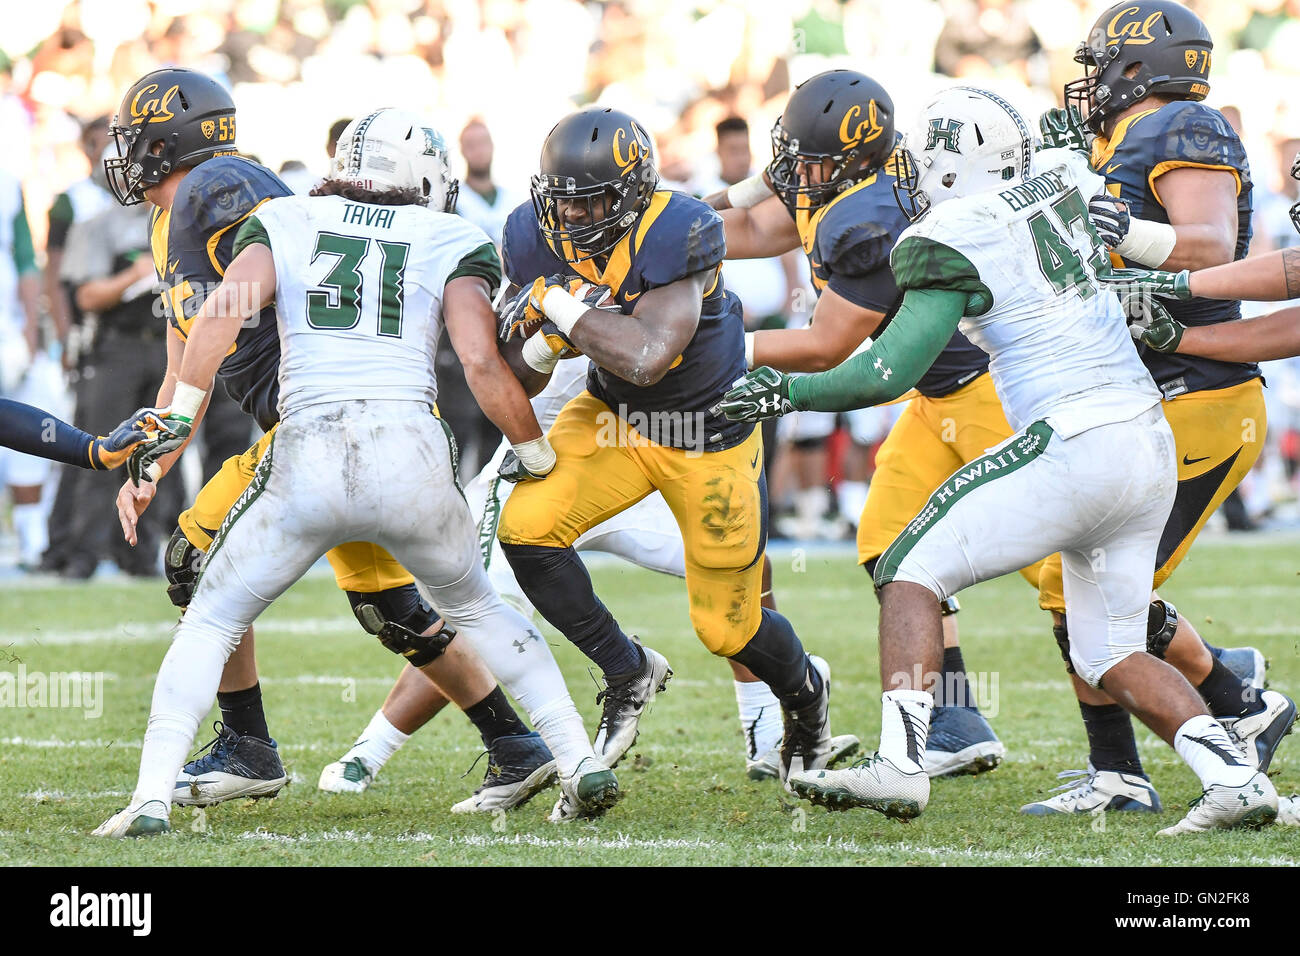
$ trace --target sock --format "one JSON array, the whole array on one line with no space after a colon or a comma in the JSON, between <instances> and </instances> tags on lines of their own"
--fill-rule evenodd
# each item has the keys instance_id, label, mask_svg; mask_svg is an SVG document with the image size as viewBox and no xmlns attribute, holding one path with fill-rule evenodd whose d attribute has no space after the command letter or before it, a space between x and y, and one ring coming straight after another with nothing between
<instances>
[{"instance_id":1,"label":"sock","mask_svg":"<svg viewBox=\"0 0 1300 956\"><path fill-rule=\"evenodd\" d=\"M934 697L927 692L911 690L886 691L882 696L882 726L879 754L890 760L901 769L909 771L913 765L918 769L924 767L924 757L931 713L934 706Z\"/></svg>"},{"instance_id":2,"label":"sock","mask_svg":"<svg viewBox=\"0 0 1300 956\"><path fill-rule=\"evenodd\" d=\"M241 736L251 736L270 742L270 738L263 707L259 682L248 688L232 692L217 692L217 702L222 714L222 720L226 726Z\"/></svg>"},{"instance_id":3,"label":"sock","mask_svg":"<svg viewBox=\"0 0 1300 956\"><path fill-rule=\"evenodd\" d=\"M934 695L934 707L958 707L978 711L974 696L968 684L962 652L959 646L944 648L940 680Z\"/></svg>"},{"instance_id":4,"label":"sock","mask_svg":"<svg viewBox=\"0 0 1300 956\"><path fill-rule=\"evenodd\" d=\"M474 725L479 732L485 747L489 748L498 737L526 734L530 732L520 720L499 685L479 702L464 711L465 715Z\"/></svg>"},{"instance_id":5,"label":"sock","mask_svg":"<svg viewBox=\"0 0 1300 956\"><path fill-rule=\"evenodd\" d=\"M40 563L40 559L48 544L48 533L45 509L42 503L12 505L11 511L13 523L18 541L19 561L26 566L35 567Z\"/></svg>"},{"instance_id":6,"label":"sock","mask_svg":"<svg viewBox=\"0 0 1300 956\"><path fill-rule=\"evenodd\" d=\"M760 626L748 643L730 658L746 667L770 688L783 707L797 709L813 704L822 692L823 682L821 676L813 666L788 620L778 612L763 607Z\"/></svg>"},{"instance_id":7,"label":"sock","mask_svg":"<svg viewBox=\"0 0 1300 956\"><path fill-rule=\"evenodd\" d=\"M1176 732L1174 746L1180 757L1187 763L1206 789L1215 784L1233 787L1244 785L1256 772L1232 742L1221 724L1209 715L1202 714L1189 719Z\"/></svg>"},{"instance_id":8,"label":"sock","mask_svg":"<svg viewBox=\"0 0 1300 956\"><path fill-rule=\"evenodd\" d=\"M638 670L644 658L594 592L589 574L575 549L509 544L502 543L502 548L525 594L546 620L559 630L607 675L624 674Z\"/></svg>"},{"instance_id":9,"label":"sock","mask_svg":"<svg viewBox=\"0 0 1300 956\"><path fill-rule=\"evenodd\" d=\"M1094 770L1114 771L1146 777L1137 752L1131 717L1119 704L1091 705L1080 701L1079 705L1089 744L1089 758Z\"/></svg>"},{"instance_id":10,"label":"sock","mask_svg":"<svg viewBox=\"0 0 1300 956\"><path fill-rule=\"evenodd\" d=\"M749 759L756 759L767 753L781 741L783 734L783 721L779 701L768 686L761 681L749 682L734 682L740 722L745 740L746 754Z\"/></svg>"},{"instance_id":11,"label":"sock","mask_svg":"<svg viewBox=\"0 0 1300 956\"><path fill-rule=\"evenodd\" d=\"M1217 718L1237 718L1257 713L1263 710L1265 706L1259 694L1251 684L1242 680L1224 666L1216 656L1212 662L1210 672L1197 688L1211 714Z\"/></svg>"},{"instance_id":12,"label":"sock","mask_svg":"<svg viewBox=\"0 0 1300 956\"><path fill-rule=\"evenodd\" d=\"M566 696L530 714L533 725L546 742L556 760L557 770L562 777L571 777L582 760L589 757L598 761L586 732L585 726L571 698Z\"/></svg>"},{"instance_id":13,"label":"sock","mask_svg":"<svg viewBox=\"0 0 1300 956\"><path fill-rule=\"evenodd\" d=\"M372 774L377 774L392 756L411 737L396 728L386 717L381 708L374 715L368 725L349 751L341 757L341 762L347 762L355 758L360 758Z\"/></svg>"},{"instance_id":14,"label":"sock","mask_svg":"<svg viewBox=\"0 0 1300 956\"><path fill-rule=\"evenodd\" d=\"M242 631L228 635L199 624L187 614L161 664L156 679L142 751L138 781L130 805L134 807L151 800L161 800L166 807L170 805L178 775L192 746L199 720L211 707L226 661Z\"/></svg>"}]
</instances>

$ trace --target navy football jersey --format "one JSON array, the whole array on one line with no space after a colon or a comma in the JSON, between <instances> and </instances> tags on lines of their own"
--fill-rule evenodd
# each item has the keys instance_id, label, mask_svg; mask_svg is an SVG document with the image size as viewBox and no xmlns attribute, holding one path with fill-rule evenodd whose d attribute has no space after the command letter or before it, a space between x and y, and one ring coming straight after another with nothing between
<instances>
[{"instance_id":1,"label":"navy football jersey","mask_svg":"<svg viewBox=\"0 0 1300 956\"><path fill-rule=\"evenodd\" d=\"M890 268L890 253L899 234L910 225L896 202L893 186L895 178L892 162L812 212L800 210L795 217L804 250L808 258L815 287L819 293L826 287L859 307L883 313L886 317L875 335L883 333L902 299ZM915 387L923 396L938 397L945 396L988 370L988 356L958 331Z\"/></svg>"},{"instance_id":2,"label":"navy football jersey","mask_svg":"<svg viewBox=\"0 0 1300 956\"><path fill-rule=\"evenodd\" d=\"M1238 228L1234 260L1245 257L1251 236L1252 186L1246 155L1240 139L1219 112L1199 102L1177 101L1134 115L1120 122L1109 140L1098 136L1093 145L1093 167L1106 178L1109 191L1129 204L1131 216L1164 223L1170 222L1159 193L1159 177L1170 170L1187 167L1224 170L1233 174L1237 187ZM1167 398L1186 392L1230 387L1260 375L1256 364L1221 362L1200 357L1161 353L1140 345L1140 356ZM1240 319L1240 302L1195 299L1164 303L1174 317L1186 326L1202 326Z\"/></svg>"},{"instance_id":3,"label":"navy football jersey","mask_svg":"<svg viewBox=\"0 0 1300 956\"><path fill-rule=\"evenodd\" d=\"M537 278L561 273L608 287L624 314L632 314L637 300L644 292L711 269L696 333L662 379L651 386L637 387L591 363L587 385L589 391L634 426L645 415L658 424L655 434L642 436L672 447L696 447L709 439L706 450L719 451L741 443L752 432L752 424L728 421L724 416L707 414L736 379L745 374L742 306L738 297L725 289L719 270L726 251L722 218L706 204L681 192L657 191L637 224L610 252L601 267L595 259L570 264L557 257L542 237L531 201L518 206L508 217L504 233L502 255L508 280L524 288ZM703 415L703 436L694 427L695 415Z\"/></svg>"},{"instance_id":4,"label":"navy football jersey","mask_svg":"<svg viewBox=\"0 0 1300 956\"><path fill-rule=\"evenodd\" d=\"M169 325L184 340L207 295L218 286L234 254L234 244L239 227L257 208L270 199L292 194L279 178L265 167L237 156L213 158L192 169L181 182L170 210L155 209L152 215L151 240L157 274L167 288L164 295ZM266 431L278 421L278 378L280 349L274 303L254 321L246 322L217 372L231 397Z\"/></svg>"}]
</instances>

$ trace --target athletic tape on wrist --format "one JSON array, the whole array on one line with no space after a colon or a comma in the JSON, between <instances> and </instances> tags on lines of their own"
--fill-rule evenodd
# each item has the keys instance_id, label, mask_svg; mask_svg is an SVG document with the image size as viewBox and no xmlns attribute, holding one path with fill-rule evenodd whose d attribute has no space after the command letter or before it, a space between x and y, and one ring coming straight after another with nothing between
<instances>
[{"instance_id":1,"label":"athletic tape on wrist","mask_svg":"<svg viewBox=\"0 0 1300 956\"><path fill-rule=\"evenodd\" d=\"M1113 251L1127 261L1132 261L1151 268L1158 267L1168 259L1178 241L1174 226L1135 218L1131 220L1129 231L1123 240Z\"/></svg>"},{"instance_id":2,"label":"athletic tape on wrist","mask_svg":"<svg viewBox=\"0 0 1300 956\"><path fill-rule=\"evenodd\" d=\"M774 194L764 179L762 173L758 173L728 187L726 194L731 207L738 209L749 208L758 204Z\"/></svg>"},{"instance_id":3,"label":"athletic tape on wrist","mask_svg":"<svg viewBox=\"0 0 1300 956\"><path fill-rule=\"evenodd\" d=\"M542 436L538 439L511 445L522 465L533 475L545 475L553 469L556 461L556 456L554 451L546 437Z\"/></svg>"},{"instance_id":4,"label":"athletic tape on wrist","mask_svg":"<svg viewBox=\"0 0 1300 956\"><path fill-rule=\"evenodd\" d=\"M193 421L196 417L206 395L206 390L195 387L184 382L180 382L176 385L170 407L170 414L184 417Z\"/></svg>"},{"instance_id":5,"label":"athletic tape on wrist","mask_svg":"<svg viewBox=\"0 0 1300 956\"><path fill-rule=\"evenodd\" d=\"M560 360L558 354L551 349L544 333L539 331L530 336L524 343L521 350L521 356L526 364L534 370L544 374L552 372Z\"/></svg>"},{"instance_id":6,"label":"athletic tape on wrist","mask_svg":"<svg viewBox=\"0 0 1300 956\"><path fill-rule=\"evenodd\" d=\"M545 294L542 301L542 310L563 334L568 336L577 322L588 310L588 306L558 286L553 286Z\"/></svg>"}]
</instances>

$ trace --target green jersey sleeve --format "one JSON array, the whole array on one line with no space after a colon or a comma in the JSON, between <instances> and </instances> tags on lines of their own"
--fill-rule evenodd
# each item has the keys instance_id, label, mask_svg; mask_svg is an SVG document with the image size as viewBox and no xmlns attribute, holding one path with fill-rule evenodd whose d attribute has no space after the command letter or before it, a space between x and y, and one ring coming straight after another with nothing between
<instances>
[{"instance_id":1,"label":"green jersey sleeve","mask_svg":"<svg viewBox=\"0 0 1300 956\"><path fill-rule=\"evenodd\" d=\"M965 316L979 316L987 312L993 305L993 296L989 288L981 279L978 271L968 258L950 245L922 235L904 236L893 251L890 262L900 291L926 290L960 292L966 295Z\"/></svg>"},{"instance_id":2,"label":"green jersey sleeve","mask_svg":"<svg viewBox=\"0 0 1300 956\"><path fill-rule=\"evenodd\" d=\"M256 215L250 215L240 227L236 235L233 251L232 261L249 245L259 243L271 247L269 236L264 225Z\"/></svg>"}]
</instances>

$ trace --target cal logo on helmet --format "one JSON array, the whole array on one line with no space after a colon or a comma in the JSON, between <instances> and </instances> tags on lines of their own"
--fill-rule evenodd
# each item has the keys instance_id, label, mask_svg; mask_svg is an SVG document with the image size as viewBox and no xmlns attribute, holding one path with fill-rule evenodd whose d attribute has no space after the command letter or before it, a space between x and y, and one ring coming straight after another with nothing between
<instances>
[{"instance_id":1,"label":"cal logo on helmet","mask_svg":"<svg viewBox=\"0 0 1300 956\"><path fill-rule=\"evenodd\" d=\"M853 104L844 115L839 128L839 138L845 148L853 148L872 141L879 137L884 130L878 119L878 109L876 101L873 99L868 102L866 118L859 119L862 113L861 106Z\"/></svg>"},{"instance_id":2,"label":"cal logo on helmet","mask_svg":"<svg viewBox=\"0 0 1300 956\"><path fill-rule=\"evenodd\" d=\"M612 142L612 150L614 163L618 166L621 172L625 175L641 160L648 156L650 151L649 143L637 127L632 125L630 134L627 127L620 127L614 131ZM623 152L626 140L626 153Z\"/></svg>"},{"instance_id":3,"label":"cal logo on helmet","mask_svg":"<svg viewBox=\"0 0 1300 956\"><path fill-rule=\"evenodd\" d=\"M132 124L163 122L173 119L174 115L170 108L171 102L179 92L179 85L172 85L161 97L150 95L157 93L158 87L155 83L142 88L133 99L130 107L132 118Z\"/></svg>"},{"instance_id":4,"label":"cal logo on helmet","mask_svg":"<svg viewBox=\"0 0 1300 956\"><path fill-rule=\"evenodd\" d=\"M1144 16L1141 7L1135 5L1119 11L1109 22L1107 28L1108 45L1116 43L1126 43L1136 45L1143 45L1153 43L1155 38L1150 32L1153 25L1161 19L1162 13L1158 10Z\"/></svg>"}]
</instances>

